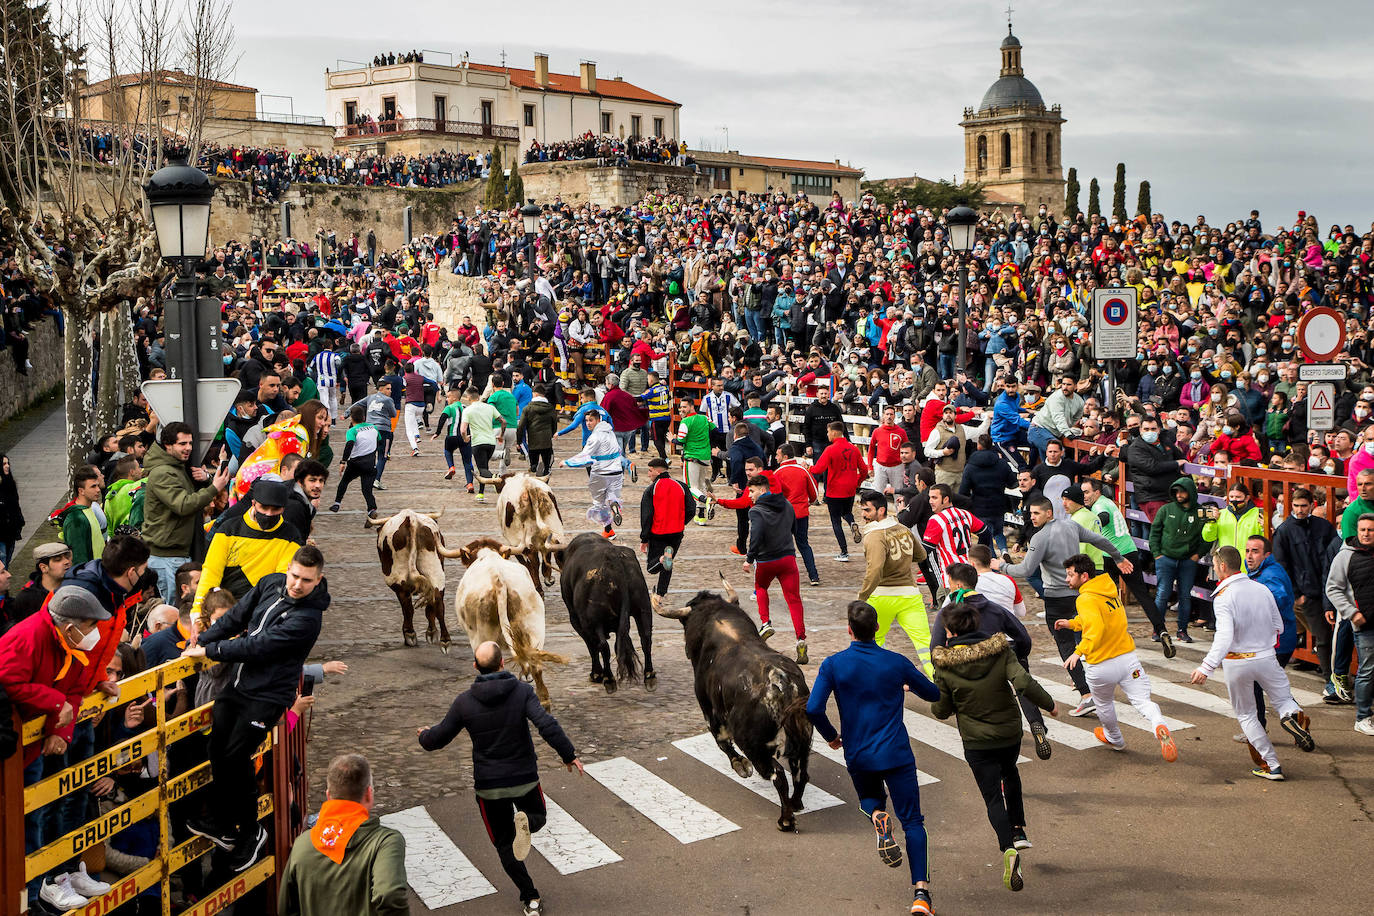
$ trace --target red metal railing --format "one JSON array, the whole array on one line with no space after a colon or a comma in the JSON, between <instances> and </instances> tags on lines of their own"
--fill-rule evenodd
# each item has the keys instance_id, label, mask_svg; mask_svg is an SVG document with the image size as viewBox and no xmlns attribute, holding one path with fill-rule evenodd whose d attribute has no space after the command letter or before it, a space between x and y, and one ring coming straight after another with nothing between
<instances>
[{"instance_id":1,"label":"red metal railing","mask_svg":"<svg viewBox=\"0 0 1374 916\"><path fill-rule=\"evenodd\" d=\"M349 124L337 127L335 136L339 139L361 137L385 136L406 133L425 132L450 134L491 139L519 140L518 128L507 125L426 118L399 118L372 122L362 125Z\"/></svg>"}]
</instances>

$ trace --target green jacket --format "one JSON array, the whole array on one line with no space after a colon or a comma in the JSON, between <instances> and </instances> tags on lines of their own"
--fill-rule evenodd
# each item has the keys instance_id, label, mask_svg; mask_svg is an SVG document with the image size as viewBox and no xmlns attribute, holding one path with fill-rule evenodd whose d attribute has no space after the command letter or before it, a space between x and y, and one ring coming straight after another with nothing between
<instances>
[{"instance_id":1,"label":"green jacket","mask_svg":"<svg viewBox=\"0 0 1374 916\"><path fill-rule=\"evenodd\" d=\"M1179 559L1201 554L1206 548L1203 531L1206 521L1204 512L1198 505L1195 485L1191 477L1182 476L1172 484L1170 492L1171 499L1160 508L1151 526L1149 539L1151 552L1155 557L1166 556L1173 559ZM1181 505L1173 497L1180 488L1188 494L1187 502Z\"/></svg>"},{"instance_id":2,"label":"green jacket","mask_svg":"<svg viewBox=\"0 0 1374 916\"><path fill-rule=\"evenodd\" d=\"M525 436L528 448L534 450L553 448L553 437L558 425L557 411L548 400L532 400L524 409L516 426L517 434Z\"/></svg>"},{"instance_id":3,"label":"green jacket","mask_svg":"<svg viewBox=\"0 0 1374 916\"><path fill-rule=\"evenodd\" d=\"M1343 512L1340 521L1341 536L1343 541L1356 536L1358 519L1362 515L1368 513L1374 513L1374 507L1359 498L1349 504Z\"/></svg>"},{"instance_id":4,"label":"green jacket","mask_svg":"<svg viewBox=\"0 0 1374 916\"><path fill-rule=\"evenodd\" d=\"M125 479L113 482L106 490L103 505L107 521L107 529L113 533L129 516L135 492L142 481Z\"/></svg>"},{"instance_id":5,"label":"green jacket","mask_svg":"<svg viewBox=\"0 0 1374 916\"><path fill-rule=\"evenodd\" d=\"M149 447L145 460L146 478L142 537L154 556L181 557L190 556L196 528L200 523L203 510L214 498L216 490L210 481L198 486L191 478L187 466L172 456L157 442Z\"/></svg>"},{"instance_id":6,"label":"green jacket","mask_svg":"<svg viewBox=\"0 0 1374 916\"><path fill-rule=\"evenodd\" d=\"M1262 512L1252 501L1238 517L1229 505L1221 510L1217 520L1208 520L1203 527L1203 539L1209 542L1216 542L1216 546L1233 546L1244 556L1247 538L1255 535L1264 536Z\"/></svg>"},{"instance_id":7,"label":"green jacket","mask_svg":"<svg viewBox=\"0 0 1374 916\"><path fill-rule=\"evenodd\" d=\"M942 720L957 713L957 725L965 748L988 749L1018 745L1022 738L1022 719L1016 695L1022 694L1047 711L1055 707L1053 699L1017 660L1005 634L997 633L988 638L980 634L957 638L949 646L932 648L931 657L934 669L934 683L940 688L941 696L932 706L932 713Z\"/></svg>"},{"instance_id":8,"label":"green jacket","mask_svg":"<svg viewBox=\"0 0 1374 916\"><path fill-rule=\"evenodd\" d=\"M1082 506L1069 517L1085 530L1097 534L1104 534L1096 515L1087 506ZM1082 543L1080 546L1084 554L1093 560L1094 565L1099 569L1104 569L1103 560L1104 556L1103 551L1086 543Z\"/></svg>"},{"instance_id":9,"label":"green jacket","mask_svg":"<svg viewBox=\"0 0 1374 916\"><path fill-rule=\"evenodd\" d=\"M72 504L60 515L60 539L71 549L73 567L100 557L105 544L105 538L93 509L88 506Z\"/></svg>"},{"instance_id":10,"label":"green jacket","mask_svg":"<svg viewBox=\"0 0 1374 916\"><path fill-rule=\"evenodd\" d=\"M337 864L315 849L309 830L296 838L281 878L278 905L279 916L303 916L327 913L331 916L409 916L404 836L396 830L386 827L374 815L360 825L349 839L342 863Z\"/></svg>"}]
</instances>

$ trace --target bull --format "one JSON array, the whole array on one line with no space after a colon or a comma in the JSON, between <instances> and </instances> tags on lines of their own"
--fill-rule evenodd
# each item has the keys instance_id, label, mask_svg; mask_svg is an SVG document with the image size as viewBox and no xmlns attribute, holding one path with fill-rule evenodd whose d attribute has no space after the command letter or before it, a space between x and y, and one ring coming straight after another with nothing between
<instances>
[{"instance_id":1,"label":"bull","mask_svg":"<svg viewBox=\"0 0 1374 916\"><path fill-rule=\"evenodd\" d=\"M783 831L796 831L795 813L802 810L813 731L805 710L810 691L796 661L769 648L749 616L739 606L738 595L721 574L725 598L703 589L682 608L669 609L656 594L652 600L657 614L683 623L686 654L693 668L696 697L715 740L740 778L748 778L752 768L772 782L779 795L781 813L776 825ZM786 770L791 772L793 791L788 795Z\"/></svg>"},{"instance_id":2,"label":"bull","mask_svg":"<svg viewBox=\"0 0 1374 916\"><path fill-rule=\"evenodd\" d=\"M502 537L506 543L528 558L532 578L542 596L544 586L551 586L558 568L557 553L566 546L566 536L555 495L548 485L549 475L537 476L522 471L505 473L499 477L480 477L481 482L498 489L497 512Z\"/></svg>"},{"instance_id":3,"label":"bull","mask_svg":"<svg viewBox=\"0 0 1374 916\"><path fill-rule=\"evenodd\" d=\"M403 614L403 638L407 646L416 646L418 641L414 627L415 602L417 598L424 604L427 621L426 642L434 643L437 627L441 650L447 655L450 647L450 636L446 626L444 597L446 585L443 559L457 556L458 552L446 547L437 521L443 513L421 513L405 509L391 516L366 519L365 528L378 527L377 549L384 580L399 600Z\"/></svg>"},{"instance_id":4,"label":"bull","mask_svg":"<svg viewBox=\"0 0 1374 916\"><path fill-rule=\"evenodd\" d=\"M648 587L634 551L629 548L614 545L598 534L584 533L574 538L560 557L560 589L572 626L585 643L591 656L590 683L602 683L607 693L615 693L618 681L633 683L640 679L639 662L630 631L632 621L636 624L644 657L643 680L647 690L653 691L657 684L651 656L652 610ZM609 640L613 634L616 641L616 671L612 675Z\"/></svg>"},{"instance_id":5,"label":"bull","mask_svg":"<svg viewBox=\"0 0 1374 916\"><path fill-rule=\"evenodd\" d=\"M567 664L568 658L544 650L545 632L545 609L542 596L536 589L524 555L490 537L474 539L456 553L468 568L457 586L455 601L458 618L466 630L473 650L484 641L494 641L514 659L522 677L533 681L538 699L547 708L551 708L550 697L543 678L544 665Z\"/></svg>"}]
</instances>

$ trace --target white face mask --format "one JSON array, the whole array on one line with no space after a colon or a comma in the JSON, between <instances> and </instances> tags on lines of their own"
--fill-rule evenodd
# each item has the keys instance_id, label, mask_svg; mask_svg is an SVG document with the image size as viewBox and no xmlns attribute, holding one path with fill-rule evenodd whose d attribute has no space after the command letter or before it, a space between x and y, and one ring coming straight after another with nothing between
<instances>
[{"instance_id":1,"label":"white face mask","mask_svg":"<svg viewBox=\"0 0 1374 916\"><path fill-rule=\"evenodd\" d=\"M98 645L100 638L100 633L98 627L86 634L74 648L79 651L88 652L92 650Z\"/></svg>"}]
</instances>

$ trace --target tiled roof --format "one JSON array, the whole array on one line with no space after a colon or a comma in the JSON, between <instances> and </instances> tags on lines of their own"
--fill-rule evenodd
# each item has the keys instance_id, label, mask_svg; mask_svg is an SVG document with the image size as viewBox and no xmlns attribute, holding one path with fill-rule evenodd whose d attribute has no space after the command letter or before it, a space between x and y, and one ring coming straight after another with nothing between
<instances>
[{"instance_id":1,"label":"tiled roof","mask_svg":"<svg viewBox=\"0 0 1374 916\"><path fill-rule=\"evenodd\" d=\"M523 89L552 91L567 94L613 98L676 106L680 104L621 79L607 79L598 75L595 92L588 92L582 88L580 76L549 72L549 87L541 87L536 83L534 70L474 63L468 63L470 69L496 73L507 72L513 86Z\"/></svg>"},{"instance_id":2,"label":"tiled roof","mask_svg":"<svg viewBox=\"0 0 1374 916\"><path fill-rule=\"evenodd\" d=\"M830 162L745 155L735 152L724 152L689 150L694 159L701 163L710 164L732 163L781 170L794 170L853 176L863 176L863 170Z\"/></svg>"},{"instance_id":3,"label":"tiled roof","mask_svg":"<svg viewBox=\"0 0 1374 916\"><path fill-rule=\"evenodd\" d=\"M190 87L195 85L195 76L182 71L164 69L150 74L145 72L126 74L116 77L117 84L122 87L132 86L147 82L153 82L160 85L178 85ZM217 89L257 92L257 88L209 79L208 86ZM109 88L110 79L86 85L85 92L90 93L103 91Z\"/></svg>"}]
</instances>

